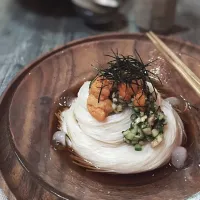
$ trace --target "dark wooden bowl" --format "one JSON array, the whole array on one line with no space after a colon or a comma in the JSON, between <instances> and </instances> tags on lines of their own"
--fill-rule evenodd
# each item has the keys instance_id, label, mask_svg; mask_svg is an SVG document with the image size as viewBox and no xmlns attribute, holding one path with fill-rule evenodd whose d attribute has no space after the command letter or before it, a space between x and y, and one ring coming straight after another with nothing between
<instances>
[{"instance_id":1,"label":"dark wooden bowl","mask_svg":"<svg viewBox=\"0 0 200 200\"><path fill-rule=\"evenodd\" d=\"M190 160L187 166L183 169L178 171L167 165L151 172L133 175L120 175L97 173L92 173L72 163L68 152L54 151L50 143L53 132L56 130L56 122L54 114L58 108L59 97L67 90L78 85L82 82L92 77L94 73L90 64L100 64L104 66L107 60L103 55L110 53L112 49L118 49L118 52L124 54L133 54L135 46L138 49L144 62L151 58L154 48L150 41L143 35L137 34L112 34L92 37L72 42L45 55L29 66L18 75L5 92L1 99L0 128L1 126L0 143L0 166L4 177L11 190L15 195L17 199L59 199L112 200L116 199L121 200L127 199L152 200L184 199L197 192L200 187L199 160L199 117L197 113L191 112L186 123L188 134L192 139L188 149ZM161 78L166 85L172 88L175 93L180 94L184 96L195 105L199 105L199 99L178 73L169 65L164 65L159 69ZM192 68L198 76L200 76L199 63L197 59L200 54L200 48L196 46L173 39L162 37L165 43L178 52L189 54L181 57Z\"/></svg>"}]
</instances>

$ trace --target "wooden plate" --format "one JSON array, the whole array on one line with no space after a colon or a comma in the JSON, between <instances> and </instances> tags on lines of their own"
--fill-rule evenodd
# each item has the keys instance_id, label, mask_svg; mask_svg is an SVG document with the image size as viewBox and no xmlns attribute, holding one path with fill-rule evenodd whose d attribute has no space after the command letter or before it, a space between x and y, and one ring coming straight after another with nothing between
<instances>
[{"instance_id":1,"label":"wooden plate","mask_svg":"<svg viewBox=\"0 0 200 200\"><path fill-rule=\"evenodd\" d=\"M98 64L105 65L107 59L103 55L110 53L112 49L118 49L119 53L126 54L132 54L135 47L138 49L144 61L148 61L155 49L145 36L140 34L113 34L92 37L70 43L42 57L22 71L10 85L2 97L0 106L1 110L0 119L1 134L0 135L0 149L1 169L5 179L12 192L16 195L17 199L84 199L88 200L99 199L136 199L141 200L146 199L183 199L198 191L200 186L200 175L198 171L199 157L199 152L197 140L193 141L188 148L189 153L191 156L191 161L185 169L177 171L168 166L159 169L151 172L134 175L122 175L100 174L89 172L73 164L67 152L57 152L52 149L50 143L52 133L56 130L54 114L58 107L59 97L68 89L90 78L93 74L91 64ZM161 79L178 94L182 94L195 104L199 103L197 96L172 67L167 65L160 68ZM190 56L198 58L200 54L200 48L196 46L172 39L163 37L163 40L173 49L178 52L190 54L182 57L186 63L190 65L197 75L200 76L200 71L197 67L198 61ZM194 112L187 123L190 135L194 138L199 138L199 125L196 120L198 116Z\"/></svg>"}]
</instances>

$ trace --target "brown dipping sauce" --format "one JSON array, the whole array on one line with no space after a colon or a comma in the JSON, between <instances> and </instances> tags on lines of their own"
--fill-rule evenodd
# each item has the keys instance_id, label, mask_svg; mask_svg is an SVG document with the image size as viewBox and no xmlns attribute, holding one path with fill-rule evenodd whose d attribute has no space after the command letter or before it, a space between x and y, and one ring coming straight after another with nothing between
<instances>
[{"instance_id":1,"label":"brown dipping sauce","mask_svg":"<svg viewBox=\"0 0 200 200\"><path fill-rule=\"evenodd\" d=\"M176 173L183 169L177 169L173 167L171 163L167 163L167 164L163 166L152 171L136 174L122 174L96 173L88 171L86 172L86 176L104 183L109 184L118 184L135 185L137 186L152 183L158 180L163 179L171 174ZM182 119L184 124L185 130L187 134L187 141L184 146L185 147L187 148L188 153L188 157L185 166L185 168L189 167L192 163L193 161L192 157L194 146L193 148L194 142L194 136L191 134L192 126L191 120L188 114L188 112L186 112L181 115L181 119ZM59 98L56 103L56 107L55 112L56 113L70 107L71 103L72 100L77 97L77 94L79 90L83 83L84 82L79 83L73 87L63 92ZM75 166L80 173L82 173L87 169L78 166L73 163L72 163L70 156L68 160L66 160L66 154L70 155L69 149L67 148L63 150L65 151L57 151L58 154L60 154L59 156L63 157L63 162L71 162L70 166L74 168ZM53 120L52 132L52 136L57 130L58 132L58 127L59 125L57 117L55 116ZM173 96L173 92L170 93L169 96Z\"/></svg>"}]
</instances>

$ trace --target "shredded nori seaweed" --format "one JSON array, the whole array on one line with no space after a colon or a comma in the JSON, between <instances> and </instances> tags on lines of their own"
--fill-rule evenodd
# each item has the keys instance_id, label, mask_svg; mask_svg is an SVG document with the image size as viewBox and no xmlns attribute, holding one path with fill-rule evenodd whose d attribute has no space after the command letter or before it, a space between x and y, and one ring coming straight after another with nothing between
<instances>
[{"instance_id":1,"label":"shredded nori seaweed","mask_svg":"<svg viewBox=\"0 0 200 200\"><path fill-rule=\"evenodd\" d=\"M102 90L106 85L103 84L104 80L106 79L112 81L113 85L117 86L122 83L126 84L126 87L131 87L134 94L134 91L132 87L133 82L141 88L143 93L141 95L141 97L144 93L147 98L152 98L152 95L150 94L147 82L151 83L153 87L155 96L154 99L156 102L157 96L155 90L155 88L151 80L152 76L161 82L158 76L156 75L152 72L147 69L148 65L149 67L152 62L156 62L154 60L146 64L145 65L136 49L135 51L136 57L129 55L126 56L116 53L112 50L113 55L104 55L112 58L112 60L107 63L108 67L106 69L102 69L96 68L98 72L96 76L91 82L90 88L92 84L98 77L102 78L102 83L99 95L98 102L100 101L101 92Z\"/></svg>"}]
</instances>

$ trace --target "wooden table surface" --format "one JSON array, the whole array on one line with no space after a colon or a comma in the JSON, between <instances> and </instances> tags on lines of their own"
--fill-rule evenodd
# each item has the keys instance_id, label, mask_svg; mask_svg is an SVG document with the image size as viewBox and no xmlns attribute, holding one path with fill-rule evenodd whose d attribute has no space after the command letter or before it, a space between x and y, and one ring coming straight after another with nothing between
<instances>
[{"instance_id":1,"label":"wooden table surface","mask_svg":"<svg viewBox=\"0 0 200 200\"><path fill-rule=\"evenodd\" d=\"M65 5L63 5L62 1L46 1L46 0L41 1L33 0L1 0L0 7L0 94L4 91L8 84L16 74L20 70L29 63L45 52L47 52L59 45L64 44L75 39L112 31L139 32L134 22L133 9L134 1L132 0L127 1L126 5L121 9L121 13L125 15L126 23L121 18L113 27L109 27L109 29L99 30L86 26L81 18L76 16L73 11L67 0L65 0ZM196 44L200 44L200 0L179 0L177 8L176 25L171 33L172 36L178 37ZM1 172L0 174L0 188L2 188L8 197L9 200L15 199L13 195L9 190L3 179ZM55 10L46 9L51 7ZM36 5L38 6L33 6L32 4Z\"/></svg>"}]
</instances>

